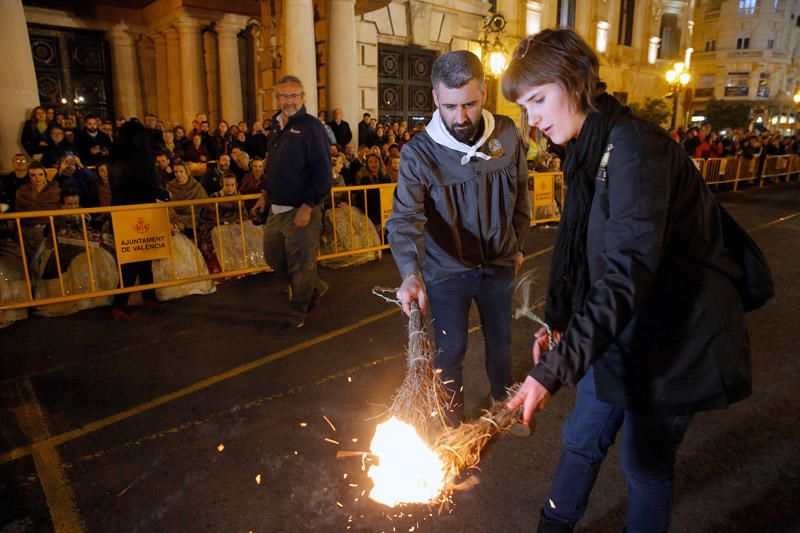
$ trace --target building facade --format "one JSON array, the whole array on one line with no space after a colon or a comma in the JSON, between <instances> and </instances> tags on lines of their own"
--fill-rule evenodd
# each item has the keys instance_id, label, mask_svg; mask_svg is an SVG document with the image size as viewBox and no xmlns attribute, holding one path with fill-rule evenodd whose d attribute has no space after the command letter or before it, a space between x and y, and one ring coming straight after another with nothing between
<instances>
[{"instance_id":1,"label":"building facade","mask_svg":"<svg viewBox=\"0 0 800 533\"><path fill-rule=\"evenodd\" d=\"M156 115L167 125L180 124L188 128L198 112L208 113L212 125L222 118L230 122L262 120L276 111L274 84L282 74L295 74L304 82L308 112L340 108L354 130L364 112L394 120L425 121L433 109L429 78L431 64L440 53L466 48L485 58L498 46L508 59L519 39L548 27L573 27L599 52L602 77L611 93L628 103L669 95L664 73L674 61L689 59L695 99L680 102L699 109L709 96L779 103L787 109L797 82L793 60L797 46L797 0L771 0L769 6L756 0L409 0L233 0L223 3L210 0L95 0L74 11L50 0L0 0L10 15L3 20L5 45L20 56L13 78L0 82L0 91L18 96L4 99L2 117L4 132L17 131L34 104L67 102L63 105L118 116ZM490 80L490 109L517 117L517 105L503 101L496 78ZM0 167L8 167L11 155L19 149L12 134L0 137ZM484 25L490 15L503 15L503 31ZM677 114L685 117L688 107Z\"/></svg>"},{"instance_id":2,"label":"building facade","mask_svg":"<svg viewBox=\"0 0 800 533\"><path fill-rule=\"evenodd\" d=\"M800 86L796 61L800 31L800 3L796 0L700 0L694 12L698 25L692 41L694 52L692 62L695 73L695 111L701 114L706 103L712 98L723 100L744 102L752 107L755 120L763 122L765 126L773 127L795 122L793 96Z\"/></svg>"}]
</instances>

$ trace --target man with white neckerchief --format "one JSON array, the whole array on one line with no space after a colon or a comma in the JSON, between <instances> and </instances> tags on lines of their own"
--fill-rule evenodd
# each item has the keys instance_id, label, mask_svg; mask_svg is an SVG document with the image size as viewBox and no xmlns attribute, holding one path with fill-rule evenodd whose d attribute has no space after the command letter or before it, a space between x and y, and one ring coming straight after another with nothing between
<instances>
[{"instance_id":1,"label":"man with white neckerchief","mask_svg":"<svg viewBox=\"0 0 800 533\"><path fill-rule=\"evenodd\" d=\"M403 280L397 295L408 315L411 301L417 301L424 312L430 305L437 350L435 364L445 385L454 395L447 421L456 426L463 418L463 387L462 366L466 351L469 310L473 299L477 302L486 348L486 368L493 401L503 400L511 383L511 300L515 275L522 263L524 242L530 222L525 151L512 119L483 110L486 94L483 70L479 59L470 52L458 51L445 54L435 61L432 71L433 98L438 108L425 130L403 147L392 215L387 224L392 252Z\"/></svg>"}]
</instances>

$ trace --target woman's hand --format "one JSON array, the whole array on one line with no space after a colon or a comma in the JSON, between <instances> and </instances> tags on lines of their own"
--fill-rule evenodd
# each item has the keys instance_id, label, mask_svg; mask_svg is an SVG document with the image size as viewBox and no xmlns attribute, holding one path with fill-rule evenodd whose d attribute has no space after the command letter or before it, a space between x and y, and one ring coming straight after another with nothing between
<instances>
[{"instance_id":1,"label":"woman's hand","mask_svg":"<svg viewBox=\"0 0 800 533\"><path fill-rule=\"evenodd\" d=\"M550 398L550 394L545 387L540 384L535 378L528 376L514 397L507 403L507 407L512 410L523 405L522 423L529 426L533 413L544 409Z\"/></svg>"},{"instance_id":2,"label":"woman's hand","mask_svg":"<svg viewBox=\"0 0 800 533\"><path fill-rule=\"evenodd\" d=\"M539 363L541 358L541 355L548 352L550 348L547 328L542 327L535 333L535 337L532 349L533 363L535 365ZM552 338L554 345L559 343L562 333L556 330L552 330Z\"/></svg>"}]
</instances>

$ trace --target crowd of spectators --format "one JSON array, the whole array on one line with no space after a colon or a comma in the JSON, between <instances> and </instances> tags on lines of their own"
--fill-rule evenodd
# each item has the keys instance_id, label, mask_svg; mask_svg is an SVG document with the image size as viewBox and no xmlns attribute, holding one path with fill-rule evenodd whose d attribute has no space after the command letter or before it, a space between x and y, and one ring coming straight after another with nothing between
<instances>
[{"instance_id":1,"label":"crowd of spectators","mask_svg":"<svg viewBox=\"0 0 800 533\"><path fill-rule=\"evenodd\" d=\"M685 129L680 127L670 132L673 139L682 145L690 156L697 159L740 157L747 159L762 159L768 156L796 154L800 153L800 136L785 136L778 133L766 131L746 131L740 128L736 129L728 129L721 132L714 131L710 123L704 123L699 126L691 126Z\"/></svg>"},{"instance_id":2,"label":"crowd of spectators","mask_svg":"<svg viewBox=\"0 0 800 533\"><path fill-rule=\"evenodd\" d=\"M110 164L120 130L128 121L139 121L135 118L117 117L113 122L90 114L78 120L53 108L36 107L23 125L20 142L26 151L13 156L13 172L0 177L0 212L54 210L65 207L62 196L67 192L71 207L101 207L119 205L112 193L115 178ZM152 163L161 193L159 200L187 200L261 192L271 132L275 130L272 120L232 123L222 120L212 125L205 113L198 113L188 129L179 124L166 125L153 114L145 114L142 122L152 149ZM334 109L330 122L324 110L317 115L329 136L335 186L369 185L397 182L401 147L425 126L420 122L410 131L406 121L380 123L366 112L356 129L343 120L341 109ZM221 268L218 256L219 238L214 208L195 209L196 219L193 229L190 209L170 208L170 220L173 232L183 234L193 243L195 237L209 273L219 272ZM43 247L52 246L48 218L21 219L27 260L34 284L42 273L37 271L37 261ZM353 196L353 210L358 217L367 209L373 225L380 225L377 191ZM96 232L98 241L112 242L110 217L87 217L89 230ZM238 203L220 203L220 225L239 223ZM15 226L0 225L5 247L0 252L13 253L12 241L17 242ZM347 193L336 196L336 209L348 209ZM248 220L253 201L247 201L242 210L242 220ZM225 254L226 269L243 266L229 264L236 253ZM257 242L256 234L248 226L248 242ZM56 217L60 238L62 226Z\"/></svg>"},{"instance_id":3,"label":"crowd of spectators","mask_svg":"<svg viewBox=\"0 0 800 533\"><path fill-rule=\"evenodd\" d=\"M63 185L61 178L66 175L78 181L82 207L95 207L101 204L92 183L97 181L96 166L107 160L113 149L118 128L126 122L125 116L112 121L88 114L80 123L74 117L58 112L53 108L36 107L24 124L20 141L25 151L14 158L15 177L3 176L0 192L0 200L13 210L15 193L20 183L27 180L25 166L33 161L57 172L57 184ZM153 114L145 114L143 123L150 136L162 187L172 179L172 167L175 162L208 163L208 173L199 179L209 195L221 189L221 178L226 171L236 175L240 192L257 191L253 181L243 187L242 179L252 172L251 163L266 160L272 119L249 123L241 121L233 126L223 119L212 127L206 114L199 112L188 130L179 124L166 125ZM341 173L345 186L396 182L400 149L416 133L425 128L420 122L411 131L407 121L380 123L368 113L364 114L355 135L347 122L342 120L342 110L334 109L332 120L327 121L327 113L321 110L318 116L329 136L331 155L343 154L345 158Z\"/></svg>"},{"instance_id":4,"label":"crowd of spectators","mask_svg":"<svg viewBox=\"0 0 800 533\"><path fill-rule=\"evenodd\" d=\"M20 141L26 152L13 156L13 171L0 177L0 211L33 211L58 209L65 206L96 207L117 205L112 193L114 176L109 163L120 129L129 120L119 116L112 122L89 114L79 121L52 108L36 107L24 124ZM152 163L163 200L186 200L260 193L271 134L275 127L271 120L230 124L223 119L213 126L205 113L198 113L188 129L176 123L167 126L153 114L144 115L143 125L153 150ZM330 121L325 110L318 113L330 142L334 187L390 183L398 181L401 147L425 127L420 121L411 130L406 120L382 123L366 112L354 129L342 119L342 110L334 109ZM759 173L767 155L798 154L800 139L767 132L747 132L741 129L716 132L709 123L669 132L695 158L739 157L758 160ZM195 262L192 253L200 253L209 273L221 271L218 249L222 240L213 207L195 209L196 219L193 227L189 209L170 208L172 230L185 236L184 248L198 246L187 253L186 262ZM335 193L333 202L324 204L333 216L327 216L325 231L333 235L350 233L330 228L337 223L335 211L339 211L339 221L357 219L361 225L380 227L379 194L375 190L364 194ZM26 259L36 280L42 248L51 247L47 217L22 219ZM534 170L560 170L558 147L543 147L541 138L533 137L528 161ZM98 215L87 222L99 241L109 242L112 230L108 216ZM220 226L240 222L238 205L234 202L220 203ZM0 227L6 244L0 251L7 254L17 234L15 227ZM247 266L233 262L241 251L223 252L226 271ZM259 230L248 221L247 243L258 243ZM333 236L322 234L323 249L333 249ZM248 220L253 201L247 201L242 210L242 220ZM337 247L365 246L370 243L338 242ZM377 235L376 229L366 227L366 233ZM263 253L252 261L263 264Z\"/></svg>"}]
</instances>

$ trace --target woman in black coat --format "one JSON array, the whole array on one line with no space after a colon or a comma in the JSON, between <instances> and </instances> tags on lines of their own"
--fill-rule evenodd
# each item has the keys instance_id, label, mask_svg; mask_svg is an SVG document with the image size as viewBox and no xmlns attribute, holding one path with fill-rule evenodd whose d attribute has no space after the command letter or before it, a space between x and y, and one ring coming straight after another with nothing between
<instances>
[{"instance_id":1,"label":"woman in black coat","mask_svg":"<svg viewBox=\"0 0 800 533\"><path fill-rule=\"evenodd\" d=\"M539 531L570 531L583 514L602 461L621 428L621 463L628 487L626 532L665 532L669 527L675 454L695 411L723 408L750 395L749 351L742 301L734 281L742 274L724 246L718 204L682 148L657 125L632 117L628 109L606 93L598 77L598 60L591 48L571 30L546 30L521 42L503 78L503 95L522 106L529 126L539 128L553 143L567 146L563 167L568 192L552 258L545 318L553 333L544 328L537 333L533 351L534 366L509 407L523 406L523 422L529 423L532 412L542 409L561 385L577 386L576 406L564 429L561 458L539 524Z\"/></svg>"},{"instance_id":2,"label":"woman in black coat","mask_svg":"<svg viewBox=\"0 0 800 533\"><path fill-rule=\"evenodd\" d=\"M110 167L112 198L112 205L127 205L153 203L159 200L166 201L170 198L167 193L159 187L154 162L154 157L150 142L150 136L144 126L137 119L131 119L120 127L112 156ZM140 284L153 284L152 262L148 260L137 262L121 264L122 280L125 287L133 286L138 276ZM112 313L115 321L125 321L134 320L138 316L127 308L129 293L114 295L112 306ZM153 289L143 291L143 298L146 305L150 310L160 310L166 305L158 302Z\"/></svg>"},{"instance_id":3,"label":"woman in black coat","mask_svg":"<svg viewBox=\"0 0 800 533\"><path fill-rule=\"evenodd\" d=\"M42 106L37 106L32 111L30 119L26 120L23 126L20 142L29 156L31 157L37 154L43 153L49 146L48 139L48 130L52 123L47 120L46 110Z\"/></svg>"}]
</instances>

